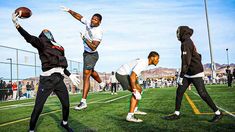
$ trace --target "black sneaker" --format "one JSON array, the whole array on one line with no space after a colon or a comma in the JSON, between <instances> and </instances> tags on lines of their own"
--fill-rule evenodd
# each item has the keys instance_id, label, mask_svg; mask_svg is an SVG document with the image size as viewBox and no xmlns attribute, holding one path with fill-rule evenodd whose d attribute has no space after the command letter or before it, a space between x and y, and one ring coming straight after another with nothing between
<instances>
[{"instance_id":1,"label":"black sneaker","mask_svg":"<svg viewBox=\"0 0 235 132\"><path fill-rule=\"evenodd\" d=\"M208 121L213 123L217 122L222 119L223 115L222 111L220 115L216 115L210 120Z\"/></svg>"},{"instance_id":2,"label":"black sneaker","mask_svg":"<svg viewBox=\"0 0 235 132\"><path fill-rule=\"evenodd\" d=\"M60 125L65 129L68 131L66 132L74 132L72 128L69 127L68 122L65 126L63 123L63 120Z\"/></svg>"},{"instance_id":3,"label":"black sneaker","mask_svg":"<svg viewBox=\"0 0 235 132\"><path fill-rule=\"evenodd\" d=\"M180 119L180 115L172 114L162 117L162 119L169 120L176 120Z\"/></svg>"}]
</instances>

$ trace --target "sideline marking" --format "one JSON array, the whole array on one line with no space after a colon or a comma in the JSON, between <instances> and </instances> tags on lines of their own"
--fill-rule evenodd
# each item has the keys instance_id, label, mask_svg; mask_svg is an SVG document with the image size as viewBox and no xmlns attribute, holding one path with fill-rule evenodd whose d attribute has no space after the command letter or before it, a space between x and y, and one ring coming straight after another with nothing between
<instances>
[{"instance_id":1,"label":"sideline marking","mask_svg":"<svg viewBox=\"0 0 235 132\"><path fill-rule=\"evenodd\" d=\"M218 108L231 116L235 118L235 115L228 111L216 105ZM198 94L193 91L192 90L193 93L199 97L200 97Z\"/></svg>"},{"instance_id":2,"label":"sideline marking","mask_svg":"<svg viewBox=\"0 0 235 132\"><path fill-rule=\"evenodd\" d=\"M201 113L198 109L194 103L186 93L184 93L186 97L186 98L189 103L195 114L201 114Z\"/></svg>"},{"instance_id":3,"label":"sideline marking","mask_svg":"<svg viewBox=\"0 0 235 132\"><path fill-rule=\"evenodd\" d=\"M8 122L1 124L0 123L0 127L6 126L12 124L17 123L23 121L29 120L31 118L29 117L25 117L27 118L20 119L13 121ZM117 98L113 99L109 101L103 102L101 103L107 103L112 102L119 99L129 96L131 94L126 94L128 95L121 96ZM61 111L61 109L57 110L55 110L48 112L47 112L40 114L40 116L47 115L53 113L55 113ZM94 101L87 104L99 103L100 102L97 102L101 100L96 100L98 101ZM75 106L70 106L70 108L73 108ZM111 98L107 98L105 99L110 99ZM100 99L103 100L104 100L104 99Z\"/></svg>"}]
</instances>

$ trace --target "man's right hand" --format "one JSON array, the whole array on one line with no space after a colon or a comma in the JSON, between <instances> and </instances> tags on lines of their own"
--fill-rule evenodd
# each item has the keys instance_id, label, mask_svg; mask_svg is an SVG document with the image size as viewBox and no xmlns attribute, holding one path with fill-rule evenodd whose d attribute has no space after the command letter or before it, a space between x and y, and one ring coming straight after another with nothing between
<instances>
[{"instance_id":1,"label":"man's right hand","mask_svg":"<svg viewBox=\"0 0 235 132\"><path fill-rule=\"evenodd\" d=\"M66 12L68 12L70 9L64 6L61 6L61 10L62 10Z\"/></svg>"}]
</instances>

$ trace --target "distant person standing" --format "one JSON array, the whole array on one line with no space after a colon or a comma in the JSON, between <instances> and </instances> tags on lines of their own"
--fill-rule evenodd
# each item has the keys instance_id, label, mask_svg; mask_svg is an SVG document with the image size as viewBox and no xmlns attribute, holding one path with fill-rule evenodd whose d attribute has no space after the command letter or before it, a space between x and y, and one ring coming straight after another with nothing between
<instances>
[{"instance_id":1,"label":"distant person standing","mask_svg":"<svg viewBox=\"0 0 235 132\"><path fill-rule=\"evenodd\" d=\"M235 80L235 67L233 70L233 77Z\"/></svg>"},{"instance_id":2,"label":"distant person standing","mask_svg":"<svg viewBox=\"0 0 235 132\"><path fill-rule=\"evenodd\" d=\"M233 77L231 76L233 76L230 69L230 66L227 66L226 73L227 73L227 77L228 87L230 88L232 85L232 81Z\"/></svg>"},{"instance_id":3,"label":"distant person standing","mask_svg":"<svg viewBox=\"0 0 235 132\"><path fill-rule=\"evenodd\" d=\"M3 84L3 80L0 80L0 101L3 101L4 96L4 92L3 89L4 91L3 87L4 88Z\"/></svg>"},{"instance_id":4,"label":"distant person standing","mask_svg":"<svg viewBox=\"0 0 235 132\"><path fill-rule=\"evenodd\" d=\"M87 108L86 98L87 98L90 87L90 77L91 77L98 82L101 88L104 88L106 84L103 82L102 81L98 74L95 70L95 66L99 58L99 55L97 49L100 44L102 40L103 34L102 28L100 26L102 20L102 16L101 15L97 13L93 15L90 21L89 21L84 17L80 14L66 7L62 6L62 10L67 12L71 14L72 16L83 24L85 25L86 29L85 33L81 35L84 47L83 60L83 91L82 98L80 102L75 108L75 110L81 110Z\"/></svg>"},{"instance_id":5,"label":"distant person standing","mask_svg":"<svg viewBox=\"0 0 235 132\"><path fill-rule=\"evenodd\" d=\"M110 77L111 89L111 94L114 95L112 94L117 94L117 82L114 71L113 70Z\"/></svg>"},{"instance_id":6,"label":"distant person standing","mask_svg":"<svg viewBox=\"0 0 235 132\"><path fill-rule=\"evenodd\" d=\"M16 97L16 101L18 99L19 101L22 93L22 84L20 80L18 83L18 85Z\"/></svg>"},{"instance_id":7,"label":"distant person standing","mask_svg":"<svg viewBox=\"0 0 235 132\"><path fill-rule=\"evenodd\" d=\"M6 87L6 91L7 89L6 93L5 100L12 99L12 93L13 95L12 87L12 83L13 82L9 81Z\"/></svg>"},{"instance_id":8,"label":"distant person standing","mask_svg":"<svg viewBox=\"0 0 235 132\"><path fill-rule=\"evenodd\" d=\"M16 100L17 92L17 85L15 81L12 86L13 94L13 98L11 99Z\"/></svg>"},{"instance_id":9,"label":"distant person standing","mask_svg":"<svg viewBox=\"0 0 235 132\"><path fill-rule=\"evenodd\" d=\"M31 86L28 81L26 85L26 91L27 89L26 93L26 97L29 98L31 97Z\"/></svg>"}]
</instances>

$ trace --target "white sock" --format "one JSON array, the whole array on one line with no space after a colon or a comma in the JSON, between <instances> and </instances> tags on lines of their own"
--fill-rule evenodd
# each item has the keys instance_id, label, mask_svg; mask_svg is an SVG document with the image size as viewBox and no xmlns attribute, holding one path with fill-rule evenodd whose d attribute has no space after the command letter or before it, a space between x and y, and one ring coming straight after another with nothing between
<instances>
[{"instance_id":1,"label":"white sock","mask_svg":"<svg viewBox=\"0 0 235 132\"><path fill-rule=\"evenodd\" d=\"M86 103L86 99L82 98L81 101L81 102Z\"/></svg>"},{"instance_id":2,"label":"white sock","mask_svg":"<svg viewBox=\"0 0 235 132\"><path fill-rule=\"evenodd\" d=\"M218 109L215 113L216 115L220 115L221 113Z\"/></svg>"},{"instance_id":3,"label":"white sock","mask_svg":"<svg viewBox=\"0 0 235 132\"><path fill-rule=\"evenodd\" d=\"M34 130L30 130L29 132L34 132Z\"/></svg>"},{"instance_id":4,"label":"white sock","mask_svg":"<svg viewBox=\"0 0 235 132\"><path fill-rule=\"evenodd\" d=\"M131 113L129 112L127 116L129 118L133 116L134 114L135 113Z\"/></svg>"},{"instance_id":5,"label":"white sock","mask_svg":"<svg viewBox=\"0 0 235 132\"><path fill-rule=\"evenodd\" d=\"M63 121L63 125L66 125L67 123L67 121Z\"/></svg>"},{"instance_id":6,"label":"white sock","mask_svg":"<svg viewBox=\"0 0 235 132\"><path fill-rule=\"evenodd\" d=\"M138 109L138 107L135 107L134 111L135 113Z\"/></svg>"},{"instance_id":7,"label":"white sock","mask_svg":"<svg viewBox=\"0 0 235 132\"><path fill-rule=\"evenodd\" d=\"M180 115L180 111L176 111L173 113L179 116Z\"/></svg>"}]
</instances>

